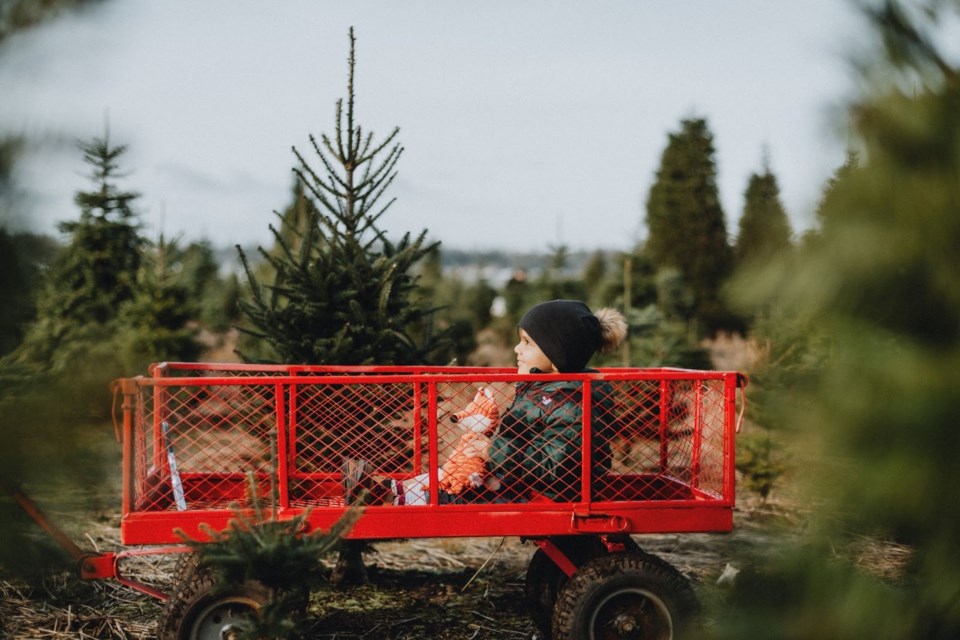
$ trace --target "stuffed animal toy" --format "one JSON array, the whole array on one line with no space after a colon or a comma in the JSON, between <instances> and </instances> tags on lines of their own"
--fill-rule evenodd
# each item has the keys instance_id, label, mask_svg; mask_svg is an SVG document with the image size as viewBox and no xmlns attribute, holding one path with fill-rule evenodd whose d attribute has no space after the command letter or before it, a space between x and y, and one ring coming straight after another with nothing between
<instances>
[{"instance_id":1,"label":"stuffed animal toy","mask_svg":"<svg viewBox=\"0 0 960 640\"><path fill-rule=\"evenodd\" d=\"M489 388L481 388L467 407L451 416L451 420L464 430L452 454L441 468L439 484L441 489L456 496L469 487L478 488L483 485L485 473L485 464L489 456L490 436L497 425L499 418L499 410Z\"/></svg>"},{"instance_id":2,"label":"stuffed animal toy","mask_svg":"<svg viewBox=\"0 0 960 640\"><path fill-rule=\"evenodd\" d=\"M485 470L492 434L499 422L499 409L493 399L493 394L489 388L480 388L471 402L462 410L451 415L450 419L464 430L447 461L438 470L439 488L448 494L458 495L469 487L478 488L487 484L488 480ZM392 503L402 505L426 505L429 499L429 474L425 473L405 480L391 482L391 490L395 498Z\"/></svg>"}]
</instances>

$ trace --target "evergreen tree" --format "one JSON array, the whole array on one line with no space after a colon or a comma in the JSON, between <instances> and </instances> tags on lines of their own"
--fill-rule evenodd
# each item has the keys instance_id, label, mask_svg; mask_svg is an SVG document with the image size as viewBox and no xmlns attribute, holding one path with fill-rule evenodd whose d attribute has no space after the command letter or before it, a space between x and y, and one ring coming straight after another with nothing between
<instances>
[{"instance_id":1,"label":"evergreen tree","mask_svg":"<svg viewBox=\"0 0 960 640\"><path fill-rule=\"evenodd\" d=\"M15 166L23 151L25 141L23 137L7 135L0 137L0 227L10 230L14 229L19 213L18 208L20 197L15 178Z\"/></svg>"},{"instance_id":2,"label":"evergreen tree","mask_svg":"<svg viewBox=\"0 0 960 640\"><path fill-rule=\"evenodd\" d=\"M960 481L956 453L960 448L960 432L956 427L956 372L960 354L960 263L957 259L960 146L960 68L933 44L946 45L941 26L957 24L960 5L930 1L907 13L897 2L873 3L863 8L885 50L860 68L869 71L866 95L850 110L864 155L859 167L843 178L841 190L826 194L822 236L789 262L773 266L740 294L768 306L774 301L786 317L802 327L801 337L826 342L817 370L789 380L766 407L807 446L802 478L808 481L804 505L815 505L804 544L793 544L757 561L757 568L740 574L729 615L716 624L714 637L732 638L789 636L797 638L960 638L960 560L960 504L948 494ZM895 581L878 579L876 568L889 566L890 553L866 564L863 541L885 548L906 549L908 557Z\"/></svg>"},{"instance_id":3,"label":"evergreen tree","mask_svg":"<svg viewBox=\"0 0 960 640\"><path fill-rule=\"evenodd\" d=\"M4 228L0 228L0 298L5 302L0 309L0 356L10 353L21 344L28 326L34 320L36 313L36 289L40 286L44 272L55 258L59 247L53 238L27 233L10 233Z\"/></svg>"},{"instance_id":4,"label":"evergreen tree","mask_svg":"<svg viewBox=\"0 0 960 640\"><path fill-rule=\"evenodd\" d=\"M632 252L617 254L615 261L615 268L605 282L602 293L603 300L612 301L607 303L622 309L632 308L637 309L656 304L658 300L658 293L655 281L655 269L646 252L640 247L636 247ZM625 299L628 294L630 299Z\"/></svg>"},{"instance_id":5,"label":"evergreen tree","mask_svg":"<svg viewBox=\"0 0 960 640\"><path fill-rule=\"evenodd\" d=\"M207 240L191 243L181 250L174 245L166 247L173 261L172 267L175 272L168 275L170 282L186 290L188 299L193 307L194 319L199 320L204 327L216 333L224 332L234 323L239 320L239 298L240 288L237 276L231 272L224 277L220 276L220 265L212 247Z\"/></svg>"},{"instance_id":6,"label":"evergreen tree","mask_svg":"<svg viewBox=\"0 0 960 640\"><path fill-rule=\"evenodd\" d=\"M20 343L23 324L29 315L30 293L26 286L27 278L16 244L4 228L0 228L0 295L4 301L0 311L0 355L6 354Z\"/></svg>"},{"instance_id":7,"label":"evergreen tree","mask_svg":"<svg viewBox=\"0 0 960 640\"><path fill-rule=\"evenodd\" d=\"M603 290L603 283L608 274L608 259L604 251L598 250L593 252L584 266L582 274L583 285L588 295L588 301L591 307L600 308L604 303L604 299L599 295Z\"/></svg>"},{"instance_id":8,"label":"evergreen tree","mask_svg":"<svg viewBox=\"0 0 960 640\"><path fill-rule=\"evenodd\" d=\"M815 214L818 230L822 232L828 229L831 223L831 212L843 212L848 206L844 189L854 176L860 165L859 155L856 151L848 150L844 162L831 177L824 188Z\"/></svg>"},{"instance_id":9,"label":"evergreen tree","mask_svg":"<svg viewBox=\"0 0 960 640\"><path fill-rule=\"evenodd\" d=\"M175 242L167 242L162 234L157 243L146 250L134 297L123 304L118 319L119 330L117 340L124 371L144 371L150 363L164 360L191 361L198 357L200 350L195 340L196 331L187 324L197 316L197 298L191 297L188 287L179 283L171 273L170 265L179 253Z\"/></svg>"},{"instance_id":10,"label":"evergreen tree","mask_svg":"<svg viewBox=\"0 0 960 640\"><path fill-rule=\"evenodd\" d=\"M586 291L581 280L572 276L566 272L568 267L570 255L567 246L563 244L551 247L551 252L541 278L537 284L538 294L541 300L568 299L585 299Z\"/></svg>"},{"instance_id":11,"label":"evergreen tree","mask_svg":"<svg viewBox=\"0 0 960 640\"><path fill-rule=\"evenodd\" d=\"M707 331L723 328L731 321L721 300L720 288L732 271L733 257L728 241L726 225L716 183L713 137L704 118L682 120L680 132L671 133L647 201L647 224L649 233L646 250L657 269L671 267L679 270L695 298L694 317L703 323Z\"/></svg>"},{"instance_id":12,"label":"evergreen tree","mask_svg":"<svg viewBox=\"0 0 960 640\"><path fill-rule=\"evenodd\" d=\"M25 341L21 356L34 363L60 370L70 365L65 356L77 343L66 349L69 342L101 341L111 333L107 325L115 319L121 306L134 296L144 242L139 233L139 219L132 206L139 194L121 190L115 182L121 176L118 162L127 146L111 146L108 131L103 137L79 144L84 162L92 167L90 177L95 190L78 192L74 199L81 211L79 220L59 223L59 229L67 235L69 240L48 273L38 301L38 319Z\"/></svg>"},{"instance_id":13,"label":"evergreen tree","mask_svg":"<svg viewBox=\"0 0 960 640\"><path fill-rule=\"evenodd\" d=\"M537 295L533 285L524 269L518 267L504 284L501 290L502 302L502 314L490 324L493 331L493 339L487 339L491 344L515 346L517 337L517 325L524 312L533 304L542 301Z\"/></svg>"},{"instance_id":14,"label":"evergreen tree","mask_svg":"<svg viewBox=\"0 0 960 640\"><path fill-rule=\"evenodd\" d=\"M336 135L309 139L319 167L314 166L294 147L297 165L293 170L304 190L287 216L281 216L280 230L270 226L275 242L275 251L259 250L274 275L269 283L257 277L242 250L238 246L252 295L240 305L246 324L240 329L268 346L265 358L291 363L336 364L417 364L448 361L448 339L432 330L432 310L420 296L413 268L439 244L426 242L426 230L413 239L408 232L396 243L377 225L394 200L381 203L381 199L397 175L395 169L403 148L396 142L398 127L376 145L372 133L365 133L355 120L354 102L355 38L351 27L346 106L341 98L336 104ZM338 451L343 456L356 455L365 441L379 437L383 421L373 414L355 424L338 425L341 441ZM332 580L339 583L366 581L359 544L346 542ZM392 410L404 410L400 398Z\"/></svg>"},{"instance_id":15,"label":"evergreen tree","mask_svg":"<svg viewBox=\"0 0 960 640\"><path fill-rule=\"evenodd\" d=\"M377 223L393 202L379 202L396 175L395 168L403 149L394 141L400 130L396 128L379 144L355 122L354 99L355 39L351 28L346 109L341 99L336 106L336 136L310 137L311 146L321 167L316 168L294 147L298 165L294 170L304 191L292 210L281 218L280 231L271 226L276 250L260 252L274 274L272 283L266 283L253 272L245 255L240 251L253 297L240 303L247 325L241 329L270 346L269 358L286 362L354 364L411 364L442 360L444 343L438 334L413 335L413 330L428 328L431 311L419 297L413 267L438 244L426 242L426 230L413 239L408 232L397 242L392 242Z\"/></svg>"},{"instance_id":16,"label":"evergreen tree","mask_svg":"<svg viewBox=\"0 0 960 640\"><path fill-rule=\"evenodd\" d=\"M738 266L764 263L788 250L791 246L792 231L784 208L781 202L778 183L769 166L765 166L762 174L751 174L744 199L744 208L739 223L739 229L735 249L735 255Z\"/></svg>"}]
</instances>

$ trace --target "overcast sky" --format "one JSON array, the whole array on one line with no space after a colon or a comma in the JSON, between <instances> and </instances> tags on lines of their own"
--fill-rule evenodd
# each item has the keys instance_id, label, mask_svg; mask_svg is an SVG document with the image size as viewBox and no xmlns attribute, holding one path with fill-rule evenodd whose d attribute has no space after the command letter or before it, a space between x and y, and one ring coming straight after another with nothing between
<instances>
[{"instance_id":1,"label":"overcast sky","mask_svg":"<svg viewBox=\"0 0 960 640\"><path fill-rule=\"evenodd\" d=\"M334 133L335 101L346 94L348 28L354 25L357 38L357 121L380 140L396 126L404 149L391 195L398 199L380 223L392 236L423 230L449 248L537 251L562 243L573 249L627 249L644 237L644 204L668 136L687 117L705 117L714 136L721 197L731 235L735 235L748 177L761 169L765 150L795 230L808 228L823 183L841 163L847 140L835 115L854 87L845 54L860 44L865 25L845 0L703 0L395 1L113 0L8 39L0 49L0 130L39 139L17 171L32 228L52 233L57 222L78 217L72 194L91 185L75 141L101 136L108 118L113 143L130 146L122 165L130 174L120 185L142 193L138 208L150 234L209 240L216 245L270 242L267 226L290 200L294 146L309 153L309 134Z\"/></svg>"}]
</instances>

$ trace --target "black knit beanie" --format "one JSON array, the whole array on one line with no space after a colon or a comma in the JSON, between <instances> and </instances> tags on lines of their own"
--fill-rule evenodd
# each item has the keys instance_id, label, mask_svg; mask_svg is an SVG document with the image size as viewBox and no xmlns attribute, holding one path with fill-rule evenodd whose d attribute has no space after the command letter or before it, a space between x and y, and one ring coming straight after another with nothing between
<instances>
[{"instance_id":1,"label":"black knit beanie","mask_svg":"<svg viewBox=\"0 0 960 640\"><path fill-rule=\"evenodd\" d=\"M595 351L599 348L601 340L600 322L587 305L580 301L566 300L555 300L538 304L526 312L517 325L526 332L560 372L566 373L582 371Z\"/></svg>"}]
</instances>

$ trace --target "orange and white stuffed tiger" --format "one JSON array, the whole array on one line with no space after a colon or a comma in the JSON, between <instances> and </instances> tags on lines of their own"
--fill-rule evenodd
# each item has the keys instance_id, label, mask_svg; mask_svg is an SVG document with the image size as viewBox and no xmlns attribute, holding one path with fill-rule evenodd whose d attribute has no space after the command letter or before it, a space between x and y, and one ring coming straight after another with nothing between
<instances>
[{"instance_id":1,"label":"orange and white stuffed tiger","mask_svg":"<svg viewBox=\"0 0 960 640\"><path fill-rule=\"evenodd\" d=\"M492 392L487 388L480 388L470 403L462 410L451 415L450 419L464 430L450 456L438 470L438 487L444 492L451 495L458 495L468 488L479 488L486 485L489 477L485 470L492 435L499 422L499 409L493 398ZM391 491L394 496L393 505L426 505L429 501L429 473L423 473L407 479L391 481Z\"/></svg>"},{"instance_id":2,"label":"orange and white stuffed tiger","mask_svg":"<svg viewBox=\"0 0 960 640\"><path fill-rule=\"evenodd\" d=\"M449 458L441 467L439 486L443 491L456 496L468 487L478 488L483 484L486 462L489 457L490 437L499 422L499 409L489 388L481 388L467 407L451 416L451 420L465 430Z\"/></svg>"}]
</instances>

